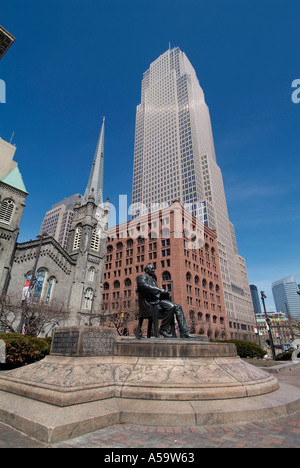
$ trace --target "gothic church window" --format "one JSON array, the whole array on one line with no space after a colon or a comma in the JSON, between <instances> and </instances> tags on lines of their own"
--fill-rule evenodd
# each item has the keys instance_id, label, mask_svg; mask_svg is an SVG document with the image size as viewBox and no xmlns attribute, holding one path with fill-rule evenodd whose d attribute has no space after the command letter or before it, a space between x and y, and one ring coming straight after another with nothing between
<instances>
[{"instance_id":1,"label":"gothic church window","mask_svg":"<svg viewBox=\"0 0 300 468\"><path fill-rule=\"evenodd\" d=\"M92 282L94 281L95 273L95 269L96 268L92 267L88 270L88 279L91 283Z\"/></svg>"},{"instance_id":2,"label":"gothic church window","mask_svg":"<svg viewBox=\"0 0 300 468\"><path fill-rule=\"evenodd\" d=\"M47 291L46 298L45 302L48 304L51 300L53 296L55 280L55 277L53 276L52 275L49 279Z\"/></svg>"},{"instance_id":3,"label":"gothic church window","mask_svg":"<svg viewBox=\"0 0 300 468\"><path fill-rule=\"evenodd\" d=\"M75 233L73 246L73 250L80 248L81 239L82 231L82 226L80 225L76 227Z\"/></svg>"},{"instance_id":4,"label":"gothic church window","mask_svg":"<svg viewBox=\"0 0 300 468\"><path fill-rule=\"evenodd\" d=\"M100 230L98 228L94 228L92 232L91 245L91 249L97 251L99 250L100 242Z\"/></svg>"},{"instance_id":5,"label":"gothic church window","mask_svg":"<svg viewBox=\"0 0 300 468\"><path fill-rule=\"evenodd\" d=\"M85 291L83 301L83 309L91 310L92 306L93 298L93 290L90 288L89 288Z\"/></svg>"},{"instance_id":6,"label":"gothic church window","mask_svg":"<svg viewBox=\"0 0 300 468\"><path fill-rule=\"evenodd\" d=\"M43 289L44 284L46 276L46 272L44 269L40 269L37 274L33 292L33 299L38 301L39 300L40 300L42 295Z\"/></svg>"},{"instance_id":7,"label":"gothic church window","mask_svg":"<svg viewBox=\"0 0 300 468\"><path fill-rule=\"evenodd\" d=\"M15 205L14 201L10 199L4 199L0 206L0 222L7 224L10 224L12 217Z\"/></svg>"}]
</instances>

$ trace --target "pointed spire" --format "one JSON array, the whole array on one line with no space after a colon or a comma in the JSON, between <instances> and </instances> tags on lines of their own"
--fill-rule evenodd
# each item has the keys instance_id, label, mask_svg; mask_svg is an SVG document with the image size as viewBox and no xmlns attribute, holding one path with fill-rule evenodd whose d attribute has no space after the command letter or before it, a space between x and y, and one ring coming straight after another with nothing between
<instances>
[{"instance_id":1,"label":"pointed spire","mask_svg":"<svg viewBox=\"0 0 300 468\"><path fill-rule=\"evenodd\" d=\"M100 135L98 141L96 150L90 175L87 187L84 196L82 200L82 205L86 204L93 188L96 205L102 204L103 190L103 179L104 157L104 139L105 121L105 117L103 117L103 120Z\"/></svg>"}]
</instances>

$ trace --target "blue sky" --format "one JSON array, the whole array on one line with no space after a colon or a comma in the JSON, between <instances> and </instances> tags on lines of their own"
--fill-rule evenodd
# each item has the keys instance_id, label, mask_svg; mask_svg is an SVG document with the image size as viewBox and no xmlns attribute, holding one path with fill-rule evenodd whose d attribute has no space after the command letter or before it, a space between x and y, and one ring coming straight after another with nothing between
<instances>
[{"instance_id":1,"label":"blue sky","mask_svg":"<svg viewBox=\"0 0 300 468\"><path fill-rule=\"evenodd\" d=\"M300 34L299 22L300 0L80 0L16 0L8 2L0 1L0 23L18 39L0 62L0 78L6 82L6 104L0 104L0 137L9 141L14 131L13 143L17 146L16 158L29 194L21 225L20 242L37 236L45 212L56 202L74 193L85 191L103 115L106 115L104 193L117 208L119 194L127 194L130 205L133 162L135 115L140 99L142 74L156 58L170 46L178 46L185 52L195 69L210 109L218 164L222 170L230 217L235 226L239 252L246 259L250 283L266 291L268 310L274 309L270 283L292 273L300 284L299 243L300 104L292 103L292 81L300 78L299 54Z\"/></svg>"}]
</instances>

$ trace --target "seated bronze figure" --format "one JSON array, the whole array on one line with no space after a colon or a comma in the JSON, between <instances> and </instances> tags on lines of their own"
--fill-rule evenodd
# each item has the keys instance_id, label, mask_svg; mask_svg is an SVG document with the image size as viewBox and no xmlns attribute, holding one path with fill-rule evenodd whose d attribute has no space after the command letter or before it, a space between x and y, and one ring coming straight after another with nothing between
<instances>
[{"instance_id":1,"label":"seated bronze figure","mask_svg":"<svg viewBox=\"0 0 300 468\"><path fill-rule=\"evenodd\" d=\"M171 338L176 337L174 317L176 317L180 333L180 338L193 338L188 332L188 328L183 311L181 306L173 303L170 299L168 292L158 287L155 278L155 266L149 263L145 268L144 273L137 278L137 284L139 300L139 323L135 337L139 337L143 318L150 318L148 326L148 332L147 336L149 337L151 331L152 323L153 322L155 338L159 336L159 334L167 338ZM158 327L158 319L161 317L162 321L159 329ZM172 335L168 333L170 327L172 330Z\"/></svg>"}]
</instances>

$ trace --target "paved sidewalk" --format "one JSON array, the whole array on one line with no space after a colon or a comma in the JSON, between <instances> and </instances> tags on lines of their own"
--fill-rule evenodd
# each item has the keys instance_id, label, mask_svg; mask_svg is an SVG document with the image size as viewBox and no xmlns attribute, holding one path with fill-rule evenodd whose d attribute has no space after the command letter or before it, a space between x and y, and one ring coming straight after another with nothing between
<instances>
[{"instance_id":1,"label":"paved sidewalk","mask_svg":"<svg viewBox=\"0 0 300 468\"><path fill-rule=\"evenodd\" d=\"M300 448L300 411L289 416L272 420L222 426L205 426L186 428L172 427L142 426L123 424L114 425L83 436L56 444L45 444L32 439L21 433L5 425L0 423L0 448L121 448L125 449L156 448L184 449L195 448ZM286 369L277 375L278 380L294 386L300 389L300 365L291 370Z\"/></svg>"}]
</instances>

